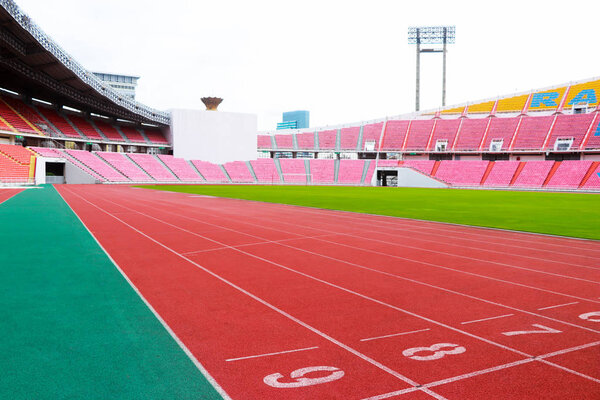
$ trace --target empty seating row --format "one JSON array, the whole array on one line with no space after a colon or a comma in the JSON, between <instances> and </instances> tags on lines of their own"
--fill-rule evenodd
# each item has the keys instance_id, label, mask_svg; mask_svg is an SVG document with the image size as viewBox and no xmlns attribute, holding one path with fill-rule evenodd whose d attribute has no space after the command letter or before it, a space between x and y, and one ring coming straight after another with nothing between
<instances>
[{"instance_id":1,"label":"empty seating row","mask_svg":"<svg viewBox=\"0 0 600 400\"><path fill-rule=\"evenodd\" d=\"M220 165L198 160L188 161L168 155L158 155L131 153L90 152L75 150L62 150L46 148L31 148L38 154L45 157L61 157L69 160L101 181L122 183L131 182L170 182L263 183L364 184L369 184L376 168L410 167L456 187L497 187L567 189L600 189L599 161L585 160L547 161L540 160L516 161L451 160L436 161L420 159L396 160L364 160L302 159L258 159L247 162L235 161ZM12 165L18 175L28 171L32 152L20 146L0 145L4 171Z\"/></svg>"},{"instance_id":2,"label":"empty seating row","mask_svg":"<svg viewBox=\"0 0 600 400\"><path fill-rule=\"evenodd\" d=\"M163 144L167 145L169 143L160 130L153 128L145 128L146 140L138 130L125 125L117 127L99 118L90 120L73 113L60 113L54 109L44 106L33 106L13 97L0 96L0 129L16 132L29 133L40 135L63 136L70 138L89 139L103 141L125 142Z\"/></svg>"},{"instance_id":3,"label":"empty seating row","mask_svg":"<svg viewBox=\"0 0 600 400\"><path fill-rule=\"evenodd\" d=\"M436 151L437 143L444 143L445 151L519 151L530 150L534 151L553 150L557 139L572 139L571 149L593 149L600 148L600 119L595 112L586 114L565 114L534 116L470 118L401 120L388 120L382 136L383 123L362 125L362 142L357 144L361 130L360 126L317 132L318 148L314 140L314 133L282 134L275 135L276 149L297 150L347 150L370 151ZM260 135L258 149L272 149L271 139L270 135ZM383 137L381 148L378 140ZM297 146L293 145L296 137ZM495 150L490 150L493 144Z\"/></svg>"},{"instance_id":4,"label":"empty seating row","mask_svg":"<svg viewBox=\"0 0 600 400\"><path fill-rule=\"evenodd\" d=\"M128 157L124 153L106 152L97 152L96 154L113 167L132 181L147 182L155 181L152 177L146 173Z\"/></svg>"},{"instance_id":5,"label":"empty seating row","mask_svg":"<svg viewBox=\"0 0 600 400\"><path fill-rule=\"evenodd\" d=\"M223 166L227 172L232 182L237 183L253 183L254 179L246 163L242 161L234 161L223 164Z\"/></svg>"},{"instance_id":6,"label":"empty seating row","mask_svg":"<svg viewBox=\"0 0 600 400\"><path fill-rule=\"evenodd\" d=\"M202 181L203 179L193 167L185 160L181 158L177 158L170 155L158 155L158 158L182 181L193 182Z\"/></svg>"}]
</instances>

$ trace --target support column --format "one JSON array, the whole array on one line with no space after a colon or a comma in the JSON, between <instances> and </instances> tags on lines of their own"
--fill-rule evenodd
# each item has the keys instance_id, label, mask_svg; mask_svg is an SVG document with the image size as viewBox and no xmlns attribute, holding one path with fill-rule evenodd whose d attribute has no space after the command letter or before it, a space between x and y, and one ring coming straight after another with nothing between
<instances>
[{"instance_id":1,"label":"support column","mask_svg":"<svg viewBox=\"0 0 600 400\"><path fill-rule=\"evenodd\" d=\"M442 107L445 107L446 103L446 66L447 44L447 28L444 28L443 43L443 79L442 100Z\"/></svg>"},{"instance_id":2,"label":"support column","mask_svg":"<svg viewBox=\"0 0 600 400\"><path fill-rule=\"evenodd\" d=\"M416 103L415 110L418 111L420 110L420 55L421 51L420 46L420 36L419 29L417 29L416 48Z\"/></svg>"}]
</instances>

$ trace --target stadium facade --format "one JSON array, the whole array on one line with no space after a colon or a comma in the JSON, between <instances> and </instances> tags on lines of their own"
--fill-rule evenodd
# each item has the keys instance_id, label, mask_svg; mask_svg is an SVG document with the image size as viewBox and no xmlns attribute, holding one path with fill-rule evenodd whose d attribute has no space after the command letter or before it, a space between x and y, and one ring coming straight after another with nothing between
<instances>
[{"instance_id":1,"label":"stadium facade","mask_svg":"<svg viewBox=\"0 0 600 400\"><path fill-rule=\"evenodd\" d=\"M0 34L0 45L3 55L0 59L0 144L25 146L25 152L4 147L0 154L6 181L24 179L45 183L48 170L63 172L66 182L228 182L251 183L384 184L399 178L398 169L409 168L423 175L423 183L437 181L449 186L532 188L600 189L600 120L599 116L600 78L596 78L433 110L331 127L271 131L257 134L255 115L198 110L172 110L168 112L153 109L118 91L84 68L49 37L11 0L0 0L0 18L4 27ZM53 164L65 164L62 169Z\"/></svg>"}]
</instances>

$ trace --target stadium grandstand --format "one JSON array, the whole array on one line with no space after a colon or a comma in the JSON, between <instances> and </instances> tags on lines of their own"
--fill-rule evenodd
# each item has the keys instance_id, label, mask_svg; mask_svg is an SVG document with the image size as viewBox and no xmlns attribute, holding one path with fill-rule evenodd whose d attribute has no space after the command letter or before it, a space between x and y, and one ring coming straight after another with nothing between
<instances>
[{"instance_id":1,"label":"stadium grandstand","mask_svg":"<svg viewBox=\"0 0 600 400\"><path fill-rule=\"evenodd\" d=\"M433 109L332 126L308 127L307 110L285 115L277 130L258 132L257 114L217 111L221 97L203 97L207 110L185 109L158 110L136 101L137 76L89 72L50 37L12 0L0 0L0 317L2 321L0 399L289 400L475 400L600 399L600 77ZM289 46L276 57L290 59L305 51Z\"/></svg>"},{"instance_id":2,"label":"stadium grandstand","mask_svg":"<svg viewBox=\"0 0 600 400\"><path fill-rule=\"evenodd\" d=\"M152 109L118 92L80 65L38 27L11 1L5 1L1 13L5 31L2 49L13 56L0 60L2 75L0 98L0 141L2 145L0 179L5 183L45 183L47 171L49 181L73 183L135 183L150 182L294 184L336 185L403 185L397 171L411 169L422 175L422 186L441 181L446 187L459 187L570 190L597 190L600 186L600 120L599 115L600 79L596 78L438 109L333 127L288 130L256 133L256 143L249 149L247 143L222 144L226 159L219 162L189 153L190 144L186 142L173 114ZM244 147L245 158L235 158L235 147ZM218 172L203 175L196 165ZM56 163L61 164L64 175L56 175ZM31 159L18 158L25 150ZM199 140L197 147L209 147ZM306 160L292 163L288 158ZM242 135L233 132L234 140Z\"/></svg>"}]
</instances>

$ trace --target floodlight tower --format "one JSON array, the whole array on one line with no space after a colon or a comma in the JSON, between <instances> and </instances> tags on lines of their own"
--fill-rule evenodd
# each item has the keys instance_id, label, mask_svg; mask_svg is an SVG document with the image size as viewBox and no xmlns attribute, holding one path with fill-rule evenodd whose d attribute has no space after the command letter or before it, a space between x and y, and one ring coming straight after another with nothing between
<instances>
[{"instance_id":1,"label":"floodlight tower","mask_svg":"<svg viewBox=\"0 0 600 400\"><path fill-rule=\"evenodd\" d=\"M430 26L428 27L409 27L408 32L408 40L409 44L416 44L416 111L420 111L420 53L443 53L443 77L442 100L442 106L445 106L446 94L446 66L447 44L455 44L455 26ZM443 44L443 49L421 49L421 44Z\"/></svg>"}]
</instances>

